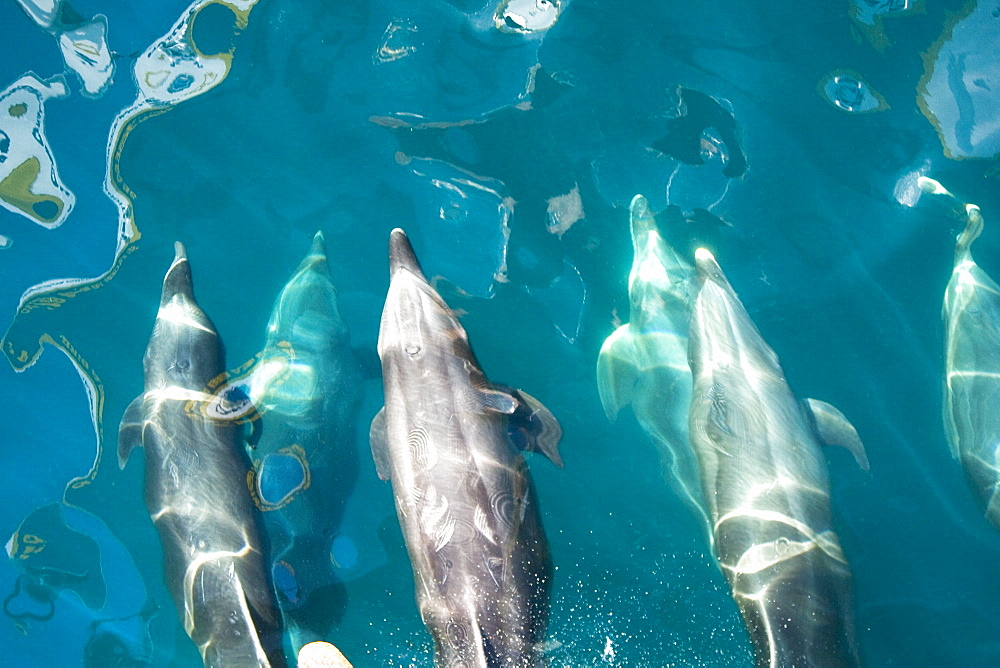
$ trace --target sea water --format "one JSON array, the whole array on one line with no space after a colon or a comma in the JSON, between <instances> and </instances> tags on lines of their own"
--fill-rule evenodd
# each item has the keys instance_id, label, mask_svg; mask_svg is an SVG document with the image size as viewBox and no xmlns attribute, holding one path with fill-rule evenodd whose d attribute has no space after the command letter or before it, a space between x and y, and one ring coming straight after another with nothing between
<instances>
[{"instance_id":1,"label":"sea water","mask_svg":"<svg viewBox=\"0 0 1000 668\"><path fill-rule=\"evenodd\" d=\"M405 228L427 273L462 320L487 376L538 396L562 423L564 470L529 454L555 569L546 654L557 666L748 666L752 661L746 630L696 519L667 485L659 455L628 409L609 423L598 399L594 364L603 339L628 318L627 277L632 258L626 205L636 193L646 194L679 251L711 247L800 396L829 400L851 418L867 447L871 471L860 471L847 451L827 451L836 528L853 571L859 647L866 666L1000 666L1000 537L984 520L947 448L941 421L942 345L941 303L961 222L919 192L915 180L927 175L981 209L987 225L975 253L984 270L1000 276L998 170L1000 12L993 1L840 0L826 3L429 0L176 0L142 3L8 0L0 8L0 298L6 363L0 367L0 534L11 558L0 560L0 664L16 666L199 665L163 582L160 544L142 501L142 466L117 467L117 426L128 403L142 391L142 358L175 239L187 246L198 298L225 340L230 369L258 353L274 298L321 229L354 348L373 355L388 277L385 246L392 227ZM356 665L430 666L431 644L414 603L413 580L388 485L377 479L367 443L368 423L382 403L377 371L369 373L357 426L356 475L331 549L340 586L330 637Z\"/></svg>"}]
</instances>

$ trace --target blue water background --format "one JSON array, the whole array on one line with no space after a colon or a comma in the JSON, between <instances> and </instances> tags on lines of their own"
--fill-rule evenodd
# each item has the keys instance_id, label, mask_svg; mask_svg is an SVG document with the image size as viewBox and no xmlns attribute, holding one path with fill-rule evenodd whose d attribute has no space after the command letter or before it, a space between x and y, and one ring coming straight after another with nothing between
<instances>
[{"instance_id":1,"label":"blue water background","mask_svg":"<svg viewBox=\"0 0 1000 668\"><path fill-rule=\"evenodd\" d=\"M712 210L723 222L683 227L673 237L711 246L799 395L829 400L851 418L867 446L872 471L860 471L846 451L828 451L835 523L854 575L859 646L867 666L1000 665L999 537L981 516L945 443L940 414L942 358L941 298L950 273L957 222L933 204L901 205L893 195L898 180L920 168L983 210L987 228L975 249L980 265L999 277L1000 212L995 161L947 159L934 128L915 103L927 53L964 4L937 1L883 23L888 40L877 49L848 17L849 3L634 3L573 0L549 32L525 36L501 34L491 28L489 6L470 1L261 0L232 40L232 70L218 87L138 121L115 164L130 189L139 238L113 279L54 308L15 316L23 291L48 279L101 277L116 259L119 211L103 191L110 123L136 96L130 63L184 13L186 2L163 2L140 10L126 3L73 2L80 15L106 14L117 65L114 83L99 100L79 96L79 82L67 73L71 96L45 103L45 129L63 181L78 197L67 222L49 231L3 208L0 231L14 243L0 254L0 309L11 340L33 353L41 335L53 338L31 367L0 366L0 536L5 541L35 509L64 501L62 537L99 548L99 560L77 563L66 555L53 567L87 585L55 587L51 621L0 618L0 645L10 666L79 665L97 631L114 636L120 651L161 664L199 665L162 582L158 540L142 502L140 462L118 471L115 438L121 413L142 387L141 361L175 239L187 244L199 300L223 335L231 368L258 353L274 298L320 228L355 347L372 351L387 283L386 244L389 230L401 225L463 323L489 378L523 388L543 401L562 423L564 471L530 456L556 569L549 634L553 665L751 665L750 649L740 617L694 518L665 484L657 453L628 411L609 424L597 395L593 366L602 341L628 313L626 281L632 257L625 206L637 192L663 210L677 160L648 148L666 134L679 85L711 95L731 109L750 168L737 180L719 176L717 166L680 165L670 203ZM340 531L357 551L357 563L343 571L342 617L329 637L357 665L430 665L430 642L414 605L412 576L387 485L376 478L366 439L368 423L380 405L380 380L367 380L356 440L360 471ZM0 5L0 82L12 82L31 69L43 80L64 71L56 45L13 1ZM861 73L889 108L870 114L847 114L822 97L819 81L842 68ZM546 202L578 188L585 216L560 237L547 231ZM444 133L391 131L383 118L457 124ZM95 427L78 365L98 379L102 404ZM13 593L22 570L11 560L0 560L0 597ZM376 56L392 24L407 56L384 62ZM227 45L226 20L205 22L202 39ZM525 93L530 69L540 62L548 88ZM104 604L91 608L80 592L105 582ZM444 185L473 180L462 198ZM90 472L93 480L75 489L67 483Z\"/></svg>"}]
</instances>

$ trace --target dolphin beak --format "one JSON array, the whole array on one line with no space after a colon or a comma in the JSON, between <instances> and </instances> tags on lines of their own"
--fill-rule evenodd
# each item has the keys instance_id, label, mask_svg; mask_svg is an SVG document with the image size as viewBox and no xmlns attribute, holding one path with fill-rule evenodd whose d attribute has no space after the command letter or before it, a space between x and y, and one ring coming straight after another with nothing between
<instances>
[{"instance_id":1,"label":"dolphin beak","mask_svg":"<svg viewBox=\"0 0 1000 668\"><path fill-rule=\"evenodd\" d=\"M310 249L309 254L315 256L322 256L325 260L326 256L325 238L322 231L322 230L318 230L314 236Z\"/></svg>"},{"instance_id":2,"label":"dolphin beak","mask_svg":"<svg viewBox=\"0 0 1000 668\"><path fill-rule=\"evenodd\" d=\"M641 195L636 195L633 199L630 204L631 231L634 245L638 253L643 245L644 247L648 233L657 229L654 215L645 197Z\"/></svg>"},{"instance_id":3,"label":"dolphin beak","mask_svg":"<svg viewBox=\"0 0 1000 668\"><path fill-rule=\"evenodd\" d=\"M389 243L390 278L394 277L398 271L404 269L422 279L426 280L410 243L404 231L400 227L391 231Z\"/></svg>"},{"instance_id":4,"label":"dolphin beak","mask_svg":"<svg viewBox=\"0 0 1000 668\"><path fill-rule=\"evenodd\" d=\"M328 261L326 252L325 237L320 229L314 236L308 253L300 264L296 271L296 275L310 270L324 274L329 275Z\"/></svg>"},{"instance_id":5,"label":"dolphin beak","mask_svg":"<svg viewBox=\"0 0 1000 668\"><path fill-rule=\"evenodd\" d=\"M193 287L190 267L183 244L178 241L175 245L175 257L164 278L161 300L161 305L169 302L174 295L182 294L193 299Z\"/></svg>"},{"instance_id":6,"label":"dolphin beak","mask_svg":"<svg viewBox=\"0 0 1000 668\"><path fill-rule=\"evenodd\" d=\"M711 281L727 289L731 289L727 279L721 268L710 251L704 248L698 248L695 252L695 264L699 282L703 285L707 282Z\"/></svg>"}]
</instances>

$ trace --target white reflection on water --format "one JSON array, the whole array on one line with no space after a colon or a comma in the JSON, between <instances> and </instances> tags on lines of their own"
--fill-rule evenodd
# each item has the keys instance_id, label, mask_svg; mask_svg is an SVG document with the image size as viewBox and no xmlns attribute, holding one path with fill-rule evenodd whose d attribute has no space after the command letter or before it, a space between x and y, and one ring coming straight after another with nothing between
<instances>
[{"instance_id":1,"label":"white reflection on water","mask_svg":"<svg viewBox=\"0 0 1000 668\"><path fill-rule=\"evenodd\" d=\"M951 26L947 26L936 44L925 59L926 69L918 91L920 108L937 129L947 156L955 158L990 158L1000 153L1000 60L996 57L1000 44L1000 19L997 15L996 3L982 1L977 3L972 11Z\"/></svg>"},{"instance_id":2,"label":"white reflection on water","mask_svg":"<svg viewBox=\"0 0 1000 668\"><path fill-rule=\"evenodd\" d=\"M50 99L65 98L69 93L64 76L58 75L43 81L30 71L0 93L0 205L7 209L47 228L57 227L68 217L75 203L75 196L63 183L59 176L54 156L47 140L44 122L46 102Z\"/></svg>"}]
</instances>

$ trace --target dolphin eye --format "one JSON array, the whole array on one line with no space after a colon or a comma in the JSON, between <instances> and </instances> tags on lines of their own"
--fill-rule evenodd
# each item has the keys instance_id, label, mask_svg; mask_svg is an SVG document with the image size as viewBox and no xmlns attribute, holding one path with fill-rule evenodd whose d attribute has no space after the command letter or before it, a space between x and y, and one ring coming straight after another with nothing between
<instances>
[{"instance_id":1,"label":"dolphin eye","mask_svg":"<svg viewBox=\"0 0 1000 668\"><path fill-rule=\"evenodd\" d=\"M405 350L408 355L413 356L419 353L421 349L420 346L414 343L410 343L405 346Z\"/></svg>"},{"instance_id":2,"label":"dolphin eye","mask_svg":"<svg viewBox=\"0 0 1000 668\"><path fill-rule=\"evenodd\" d=\"M185 359L179 360L174 365L176 369L183 371L188 369L190 365L189 361Z\"/></svg>"}]
</instances>

